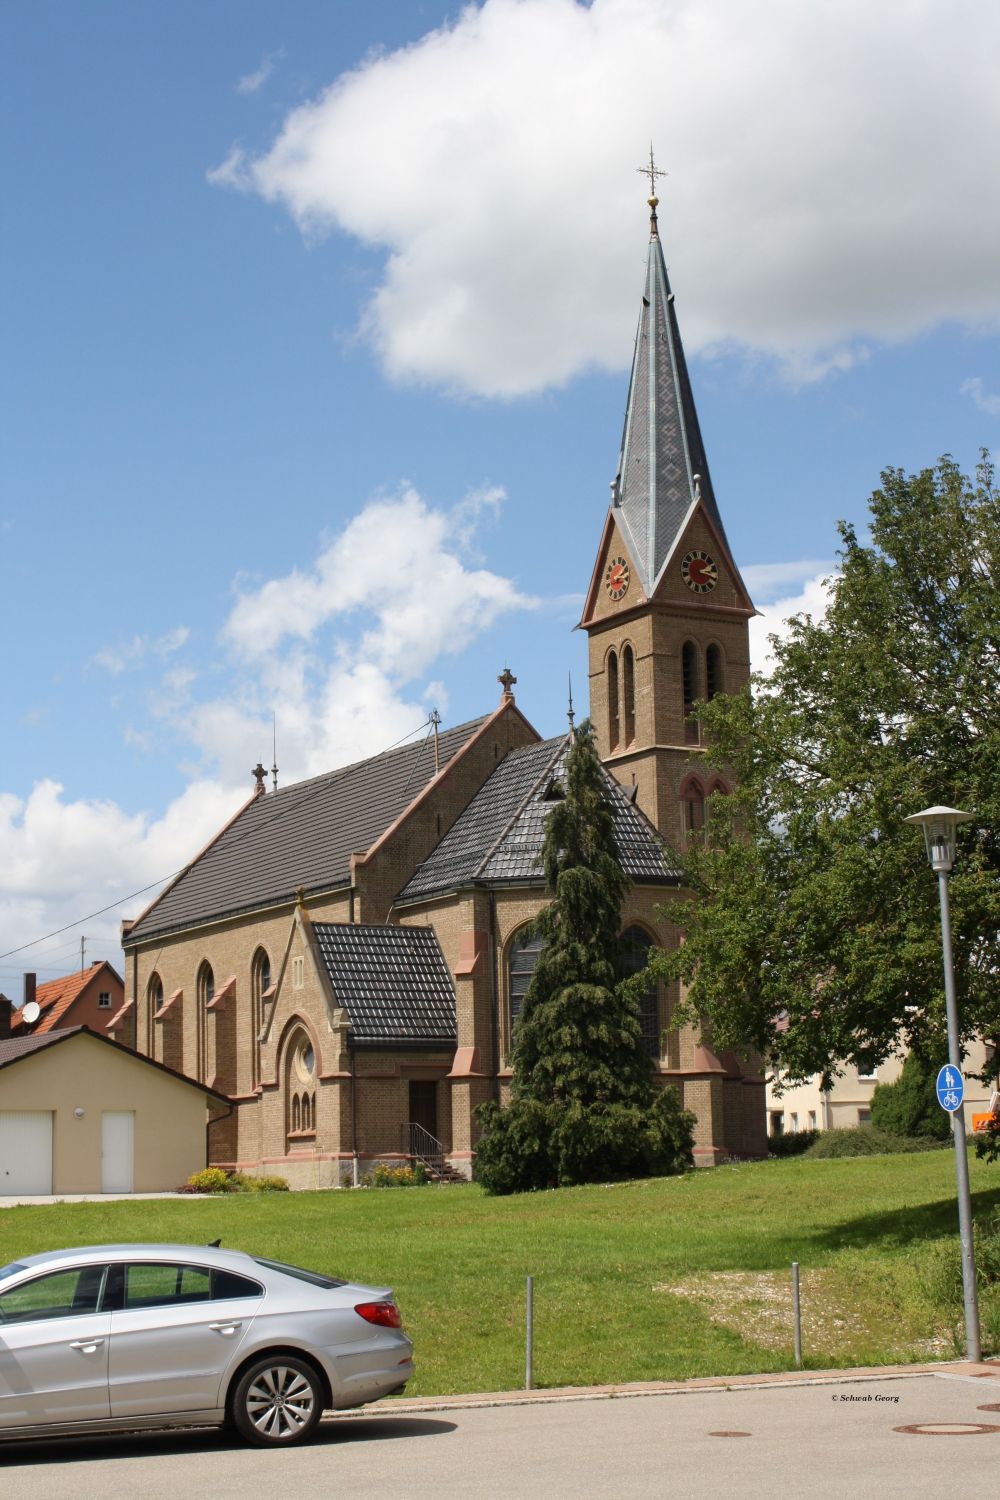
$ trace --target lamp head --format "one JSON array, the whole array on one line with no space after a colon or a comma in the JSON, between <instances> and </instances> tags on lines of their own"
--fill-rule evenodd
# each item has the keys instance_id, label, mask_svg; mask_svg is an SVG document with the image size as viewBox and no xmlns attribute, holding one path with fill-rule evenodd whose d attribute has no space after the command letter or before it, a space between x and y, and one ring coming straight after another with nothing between
<instances>
[{"instance_id":1,"label":"lamp head","mask_svg":"<svg viewBox=\"0 0 1000 1500\"><path fill-rule=\"evenodd\" d=\"M955 859L957 838L956 831L958 824L972 820L973 814L944 806L933 806L906 818L905 823L922 825L928 858L932 868L936 873L947 873L952 869Z\"/></svg>"}]
</instances>

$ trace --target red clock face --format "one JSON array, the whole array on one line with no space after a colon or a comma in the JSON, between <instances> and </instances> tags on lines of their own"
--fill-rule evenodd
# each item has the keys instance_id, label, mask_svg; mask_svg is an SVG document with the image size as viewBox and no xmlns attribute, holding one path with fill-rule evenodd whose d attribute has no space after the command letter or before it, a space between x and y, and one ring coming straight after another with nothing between
<instances>
[{"instance_id":1,"label":"red clock face","mask_svg":"<svg viewBox=\"0 0 1000 1500\"><path fill-rule=\"evenodd\" d=\"M609 561L606 569L604 583L612 599L617 601L623 597L627 591L630 583L630 571L628 563L624 558L618 557Z\"/></svg>"},{"instance_id":2,"label":"red clock face","mask_svg":"<svg viewBox=\"0 0 1000 1500\"><path fill-rule=\"evenodd\" d=\"M687 553L681 564L681 572L684 583L694 592L704 594L710 592L718 583L718 568L711 556L703 551L697 550Z\"/></svg>"}]
</instances>

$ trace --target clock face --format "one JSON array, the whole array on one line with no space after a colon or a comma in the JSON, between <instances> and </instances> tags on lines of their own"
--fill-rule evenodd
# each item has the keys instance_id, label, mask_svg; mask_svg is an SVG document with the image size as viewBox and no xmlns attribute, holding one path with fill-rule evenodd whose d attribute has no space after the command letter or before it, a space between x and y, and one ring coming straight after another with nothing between
<instances>
[{"instance_id":1,"label":"clock face","mask_svg":"<svg viewBox=\"0 0 1000 1500\"><path fill-rule=\"evenodd\" d=\"M718 568L711 556L702 550L695 550L686 554L681 563L681 572L684 583L695 593L706 594L714 588L718 581Z\"/></svg>"},{"instance_id":2,"label":"clock face","mask_svg":"<svg viewBox=\"0 0 1000 1500\"><path fill-rule=\"evenodd\" d=\"M604 579L605 585L612 599L617 601L623 597L629 588L630 580L630 571L628 561L620 556L610 560L607 566Z\"/></svg>"}]
</instances>

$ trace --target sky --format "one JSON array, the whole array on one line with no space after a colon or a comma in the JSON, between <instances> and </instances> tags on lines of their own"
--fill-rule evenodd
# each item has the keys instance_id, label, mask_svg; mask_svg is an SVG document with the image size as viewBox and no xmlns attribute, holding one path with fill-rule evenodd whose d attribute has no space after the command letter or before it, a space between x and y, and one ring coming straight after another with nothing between
<instances>
[{"instance_id":1,"label":"sky","mask_svg":"<svg viewBox=\"0 0 1000 1500\"><path fill-rule=\"evenodd\" d=\"M451 725L492 710L508 662L520 707L544 735L564 727L567 675L585 709L587 652L578 621L615 473L647 244L647 183L636 172L655 146L661 231L716 493L737 559L761 614L751 629L755 664L765 665L767 635L797 610L821 611L843 519L862 528L882 468L922 469L948 451L970 472L981 448L1000 451L1000 8L974 0L756 0L488 0L465 6L398 0L279 7L264 1L11 0L0 19L3 325L0 341L0 551L4 620L0 778L0 989L19 1002L24 969L48 978L100 957L121 964L117 931L250 794L252 765L272 762L272 723L282 784L379 752L424 728L432 707Z\"/></svg>"}]
</instances>

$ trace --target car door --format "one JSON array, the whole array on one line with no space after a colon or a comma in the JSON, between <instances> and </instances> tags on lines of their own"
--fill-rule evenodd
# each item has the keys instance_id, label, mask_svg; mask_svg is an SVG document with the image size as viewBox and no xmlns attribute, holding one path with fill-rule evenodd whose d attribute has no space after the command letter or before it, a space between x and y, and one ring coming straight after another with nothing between
<instances>
[{"instance_id":1,"label":"car door","mask_svg":"<svg viewBox=\"0 0 1000 1500\"><path fill-rule=\"evenodd\" d=\"M102 1309L102 1294L107 1268L104 1264L65 1268L23 1280L0 1294L0 1429L32 1424L52 1424L109 1418L108 1370L110 1314Z\"/></svg>"},{"instance_id":2,"label":"car door","mask_svg":"<svg viewBox=\"0 0 1000 1500\"><path fill-rule=\"evenodd\" d=\"M221 1384L260 1306L263 1288L247 1278L189 1263L134 1261L120 1267L121 1284L111 1322L109 1377L111 1415L115 1418L218 1410Z\"/></svg>"}]
</instances>

